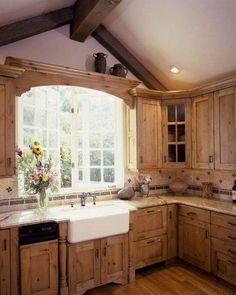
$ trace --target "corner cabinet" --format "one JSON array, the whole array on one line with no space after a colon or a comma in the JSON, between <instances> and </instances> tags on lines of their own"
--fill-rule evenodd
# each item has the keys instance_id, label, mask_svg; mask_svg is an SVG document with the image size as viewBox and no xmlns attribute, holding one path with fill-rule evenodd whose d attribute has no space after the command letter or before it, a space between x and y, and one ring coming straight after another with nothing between
<instances>
[{"instance_id":1,"label":"corner cabinet","mask_svg":"<svg viewBox=\"0 0 236 295\"><path fill-rule=\"evenodd\" d=\"M191 166L191 99L183 99L169 100L169 99L162 102L162 117L163 139L163 168L187 168Z\"/></svg>"},{"instance_id":2,"label":"corner cabinet","mask_svg":"<svg viewBox=\"0 0 236 295\"><path fill-rule=\"evenodd\" d=\"M132 170L143 169L150 169L161 168L162 164L161 157L161 105L160 101L156 99L152 99L137 97L136 100L136 106L135 110L130 109L128 108L126 113L127 131L127 155L128 169Z\"/></svg>"},{"instance_id":3,"label":"corner cabinet","mask_svg":"<svg viewBox=\"0 0 236 295\"><path fill-rule=\"evenodd\" d=\"M0 294L3 295L10 295L10 237L9 230L0 230Z\"/></svg>"},{"instance_id":4,"label":"corner cabinet","mask_svg":"<svg viewBox=\"0 0 236 295\"><path fill-rule=\"evenodd\" d=\"M5 78L0 76L0 133L0 176L10 176L14 174L15 144L15 125L14 127L15 121L15 108L14 85L14 80L9 78Z\"/></svg>"}]
</instances>

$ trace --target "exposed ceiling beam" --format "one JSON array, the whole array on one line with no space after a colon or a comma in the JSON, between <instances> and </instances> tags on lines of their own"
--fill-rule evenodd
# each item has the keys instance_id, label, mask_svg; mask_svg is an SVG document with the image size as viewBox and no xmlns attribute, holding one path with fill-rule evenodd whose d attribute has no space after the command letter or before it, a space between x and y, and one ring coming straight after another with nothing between
<instances>
[{"instance_id":1,"label":"exposed ceiling beam","mask_svg":"<svg viewBox=\"0 0 236 295\"><path fill-rule=\"evenodd\" d=\"M98 26L102 23L104 19L122 0L77 0L75 7L74 14L74 18L73 22L71 26L71 39L82 42L84 42Z\"/></svg>"},{"instance_id":2,"label":"exposed ceiling beam","mask_svg":"<svg viewBox=\"0 0 236 295\"><path fill-rule=\"evenodd\" d=\"M59 27L70 23L73 19L73 7L68 7L66 8L60 9L43 15L34 17L7 25L0 27L0 46L1 46L15 42L44 32L52 30Z\"/></svg>"},{"instance_id":3,"label":"exposed ceiling beam","mask_svg":"<svg viewBox=\"0 0 236 295\"><path fill-rule=\"evenodd\" d=\"M101 24L91 35L102 45L115 57L135 75L139 79L150 89L163 90L167 90L167 88L150 72L140 63L138 59L131 54L121 43L118 39L117 39Z\"/></svg>"}]
</instances>

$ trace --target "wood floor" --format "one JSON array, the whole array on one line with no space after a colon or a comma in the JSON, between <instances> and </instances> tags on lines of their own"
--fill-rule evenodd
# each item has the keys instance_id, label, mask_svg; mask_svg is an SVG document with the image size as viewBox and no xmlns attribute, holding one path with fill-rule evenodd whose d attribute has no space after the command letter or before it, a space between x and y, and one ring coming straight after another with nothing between
<instances>
[{"instance_id":1,"label":"wood floor","mask_svg":"<svg viewBox=\"0 0 236 295\"><path fill-rule=\"evenodd\" d=\"M136 273L136 282L124 286L112 284L106 285L86 292L86 295L121 295L125 294L130 295L192 295L236 295L236 288L232 287L229 285L204 272L198 270L187 264L186 264L179 261L174 264L163 267L164 266L154 266L141 270Z\"/></svg>"}]
</instances>

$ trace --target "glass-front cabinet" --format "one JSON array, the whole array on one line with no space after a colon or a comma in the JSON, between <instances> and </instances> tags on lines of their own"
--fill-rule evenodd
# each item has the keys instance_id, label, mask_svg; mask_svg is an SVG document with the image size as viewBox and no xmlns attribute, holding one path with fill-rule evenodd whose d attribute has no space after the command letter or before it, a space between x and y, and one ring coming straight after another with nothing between
<instances>
[{"instance_id":1,"label":"glass-front cabinet","mask_svg":"<svg viewBox=\"0 0 236 295\"><path fill-rule=\"evenodd\" d=\"M177 99L175 100L169 100L163 101L162 109L163 127L163 168L179 167L180 168L190 167L191 149L191 99Z\"/></svg>"}]
</instances>

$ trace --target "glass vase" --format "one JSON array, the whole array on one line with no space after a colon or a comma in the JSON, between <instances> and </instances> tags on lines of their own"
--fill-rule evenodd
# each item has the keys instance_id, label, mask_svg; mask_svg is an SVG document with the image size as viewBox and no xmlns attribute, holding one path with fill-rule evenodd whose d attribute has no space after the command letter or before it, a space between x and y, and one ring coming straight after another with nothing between
<instances>
[{"instance_id":1,"label":"glass vase","mask_svg":"<svg viewBox=\"0 0 236 295\"><path fill-rule=\"evenodd\" d=\"M39 209L45 209L47 207L48 201L48 197L47 192L45 188L41 188L43 189L39 190L38 195L38 203Z\"/></svg>"}]
</instances>

